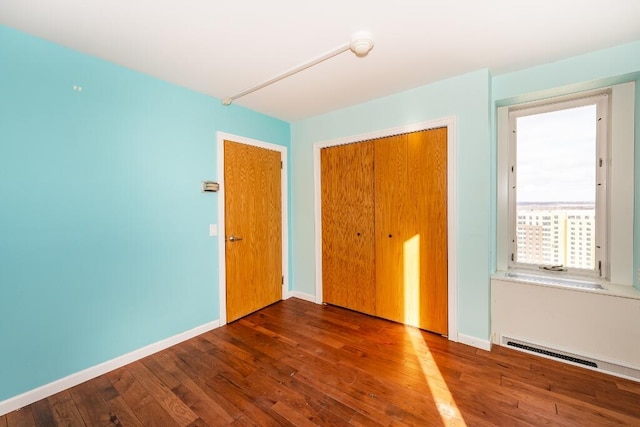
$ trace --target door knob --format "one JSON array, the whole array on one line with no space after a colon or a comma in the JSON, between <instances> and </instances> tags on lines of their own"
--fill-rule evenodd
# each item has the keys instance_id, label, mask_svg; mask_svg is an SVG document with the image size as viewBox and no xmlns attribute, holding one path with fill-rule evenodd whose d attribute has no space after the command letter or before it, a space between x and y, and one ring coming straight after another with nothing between
<instances>
[{"instance_id":1,"label":"door knob","mask_svg":"<svg viewBox=\"0 0 640 427\"><path fill-rule=\"evenodd\" d=\"M230 242L234 242L242 240L242 237L235 236L231 235L228 239Z\"/></svg>"}]
</instances>

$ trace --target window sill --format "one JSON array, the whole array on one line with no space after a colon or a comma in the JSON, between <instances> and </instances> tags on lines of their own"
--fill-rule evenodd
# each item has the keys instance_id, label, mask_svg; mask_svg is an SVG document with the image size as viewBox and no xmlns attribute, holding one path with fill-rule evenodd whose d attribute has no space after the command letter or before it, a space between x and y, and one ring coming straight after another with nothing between
<instances>
[{"instance_id":1,"label":"window sill","mask_svg":"<svg viewBox=\"0 0 640 427\"><path fill-rule=\"evenodd\" d=\"M558 278L549 275L537 274L527 271L509 270L511 271L499 271L492 275L490 279L520 283L536 286L549 287L570 291L583 292L608 296L640 300L640 291L632 286L626 285L618 285L603 281L595 280ZM587 284L597 285L592 288L585 286Z\"/></svg>"}]
</instances>

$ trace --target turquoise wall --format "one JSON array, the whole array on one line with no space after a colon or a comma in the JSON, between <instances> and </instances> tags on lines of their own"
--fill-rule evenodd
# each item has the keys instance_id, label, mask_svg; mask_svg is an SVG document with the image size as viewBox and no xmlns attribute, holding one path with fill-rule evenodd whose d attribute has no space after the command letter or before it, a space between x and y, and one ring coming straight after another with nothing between
<instances>
[{"instance_id":1,"label":"turquoise wall","mask_svg":"<svg viewBox=\"0 0 640 427\"><path fill-rule=\"evenodd\" d=\"M636 272L640 266L640 95L640 41L610 48L515 72L494 77L492 83L492 99L494 106L502 106L603 87L625 82L636 81L635 135L635 176L634 255L634 267ZM495 235L496 225L496 205L494 201L491 206L492 226L492 235ZM495 154L492 154L492 190L496 188ZM495 122L492 132L492 152L495 153L496 147ZM492 252L492 267L495 271L495 241ZM640 288L636 274L633 274L635 287ZM491 199L495 201L495 195Z\"/></svg>"},{"instance_id":2,"label":"turquoise wall","mask_svg":"<svg viewBox=\"0 0 640 427\"><path fill-rule=\"evenodd\" d=\"M489 336L489 292L490 248L491 242L489 229L491 204L490 193L490 75L488 70L481 70L348 108L293 123L291 152L292 164L292 207L293 251L295 258L293 265L293 279L296 291L315 295L314 196L313 171L313 143L451 116L457 117L457 186L458 238L457 242L458 306L458 327L459 333L487 340Z\"/></svg>"},{"instance_id":3,"label":"turquoise wall","mask_svg":"<svg viewBox=\"0 0 640 427\"><path fill-rule=\"evenodd\" d=\"M620 82L620 76L640 71L640 41L631 43L574 57L551 63L542 65L511 73L496 76L493 78L492 97L500 106L509 103L521 102L583 90L591 89Z\"/></svg>"},{"instance_id":4,"label":"turquoise wall","mask_svg":"<svg viewBox=\"0 0 640 427\"><path fill-rule=\"evenodd\" d=\"M290 141L290 124L235 106L223 107L214 99L0 26L0 401L219 318L217 240L208 236L208 224L217 222L217 194L200 194L200 180L216 178L216 130L288 146ZM82 92L73 91L73 85L83 86Z\"/></svg>"}]
</instances>

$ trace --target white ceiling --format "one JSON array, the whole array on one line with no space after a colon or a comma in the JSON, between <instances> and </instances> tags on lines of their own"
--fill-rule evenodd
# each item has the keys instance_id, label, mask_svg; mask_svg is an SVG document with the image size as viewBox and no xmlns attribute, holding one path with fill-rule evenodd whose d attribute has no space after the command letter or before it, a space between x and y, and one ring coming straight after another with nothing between
<instances>
[{"instance_id":1,"label":"white ceiling","mask_svg":"<svg viewBox=\"0 0 640 427\"><path fill-rule=\"evenodd\" d=\"M282 0L0 0L0 23L127 67L221 99L260 83L349 42L353 33L366 29L374 35L375 47L367 57L359 58L347 51L301 73L233 102L290 122L483 68L488 68L496 75L640 39L640 0L420 0L324 0L320 1Z\"/></svg>"}]
</instances>

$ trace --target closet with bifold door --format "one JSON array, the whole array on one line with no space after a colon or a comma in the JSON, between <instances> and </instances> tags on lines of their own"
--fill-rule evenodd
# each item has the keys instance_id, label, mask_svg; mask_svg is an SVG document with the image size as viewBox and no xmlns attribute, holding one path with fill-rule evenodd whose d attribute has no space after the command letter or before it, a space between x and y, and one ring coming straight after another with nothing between
<instances>
[{"instance_id":1,"label":"closet with bifold door","mask_svg":"<svg viewBox=\"0 0 640 427\"><path fill-rule=\"evenodd\" d=\"M321 148L322 273L323 302L410 325L444 335L448 333L447 187L447 128L438 128L360 142Z\"/></svg>"}]
</instances>

